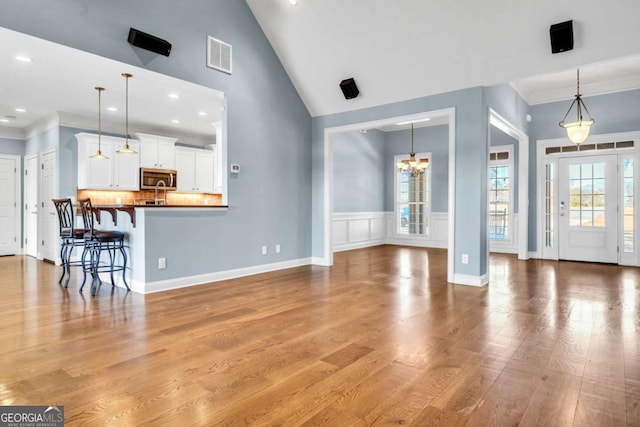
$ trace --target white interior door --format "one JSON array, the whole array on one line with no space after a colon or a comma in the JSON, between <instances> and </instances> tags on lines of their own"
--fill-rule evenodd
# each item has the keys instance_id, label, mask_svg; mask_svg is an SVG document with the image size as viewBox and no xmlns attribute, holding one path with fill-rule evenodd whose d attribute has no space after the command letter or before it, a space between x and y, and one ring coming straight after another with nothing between
<instances>
[{"instance_id":1,"label":"white interior door","mask_svg":"<svg viewBox=\"0 0 640 427\"><path fill-rule=\"evenodd\" d=\"M37 156L32 156L25 159L25 174L24 197L25 201L24 206L24 219L25 253L30 256L37 257L37 249L38 213L38 167Z\"/></svg>"},{"instance_id":2,"label":"white interior door","mask_svg":"<svg viewBox=\"0 0 640 427\"><path fill-rule=\"evenodd\" d=\"M12 156L0 156L0 255L11 255L17 253L19 248L20 233L19 222L18 193L17 184L18 182L19 158Z\"/></svg>"},{"instance_id":3,"label":"white interior door","mask_svg":"<svg viewBox=\"0 0 640 427\"><path fill-rule=\"evenodd\" d=\"M41 177L40 181L41 195L42 228L41 241L41 258L53 261L56 261L58 257L57 249L58 237L58 222L57 213L54 205L52 199L56 197L56 154L54 150L41 154Z\"/></svg>"},{"instance_id":4,"label":"white interior door","mask_svg":"<svg viewBox=\"0 0 640 427\"><path fill-rule=\"evenodd\" d=\"M618 223L617 206L618 202L617 167L617 155L607 155L605 156L591 156L559 159L558 191L559 239L559 258L566 260L612 263L618 263Z\"/></svg>"}]
</instances>

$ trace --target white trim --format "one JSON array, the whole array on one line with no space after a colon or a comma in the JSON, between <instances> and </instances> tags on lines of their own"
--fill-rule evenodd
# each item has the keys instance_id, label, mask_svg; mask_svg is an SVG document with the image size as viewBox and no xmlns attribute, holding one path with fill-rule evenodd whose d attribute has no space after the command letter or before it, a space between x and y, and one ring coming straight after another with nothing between
<instances>
[{"instance_id":1,"label":"white trim","mask_svg":"<svg viewBox=\"0 0 640 427\"><path fill-rule=\"evenodd\" d=\"M484 274L480 276L475 276L459 274L455 274L454 281L455 284L470 286L479 287L487 286L489 282L487 274Z\"/></svg>"},{"instance_id":2,"label":"white trim","mask_svg":"<svg viewBox=\"0 0 640 427\"><path fill-rule=\"evenodd\" d=\"M322 266L326 267L330 267L332 265L327 264L325 258L315 257L311 257L311 265Z\"/></svg>"},{"instance_id":3,"label":"white trim","mask_svg":"<svg viewBox=\"0 0 640 427\"><path fill-rule=\"evenodd\" d=\"M518 206L519 217L517 234L518 238L518 259L523 260L528 259L528 234L529 180L529 137L523 132L489 107L489 123L517 140L519 144L518 157L518 191L519 195ZM489 258L487 253L487 264L489 264ZM489 266L487 265L487 272L489 271ZM489 244L487 244L487 251L489 248ZM487 232L487 239L489 237Z\"/></svg>"},{"instance_id":4,"label":"white trim","mask_svg":"<svg viewBox=\"0 0 640 427\"><path fill-rule=\"evenodd\" d=\"M332 134L391 125L403 121L413 121L425 118L447 116L449 140L448 148L449 166L448 195L449 203L448 207L449 219L448 244L447 281L452 282L454 278L455 238L455 172L456 124L456 107L451 107L442 109L383 119L340 126L324 128L323 136L324 140L323 153L324 157L323 178L323 259L320 265L333 265L332 227L333 199L333 161L331 136Z\"/></svg>"},{"instance_id":5,"label":"white trim","mask_svg":"<svg viewBox=\"0 0 640 427\"><path fill-rule=\"evenodd\" d=\"M25 134L23 130L19 128L7 127L0 127L0 138L16 140L22 140L22 142L25 138Z\"/></svg>"},{"instance_id":6,"label":"white trim","mask_svg":"<svg viewBox=\"0 0 640 427\"><path fill-rule=\"evenodd\" d=\"M294 260L248 267L223 271L183 277L172 279L144 283L136 280L131 280L130 287L132 291L143 294L153 293L176 289L193 286L207 284L219 281L232 279L270 272L303 266L312 264L312 258L303 258Z\"/></svg>"},{"instance_id":7,"label":"white trim","mask_svg":"<svg viewBox=\"0 0 640 427\"><path fill-rule=\"evenodd\" d=\"M539 252L535 251L529 251L528 254L529 258L536 259L541 259Z\"/></svg>"}]
</instances>

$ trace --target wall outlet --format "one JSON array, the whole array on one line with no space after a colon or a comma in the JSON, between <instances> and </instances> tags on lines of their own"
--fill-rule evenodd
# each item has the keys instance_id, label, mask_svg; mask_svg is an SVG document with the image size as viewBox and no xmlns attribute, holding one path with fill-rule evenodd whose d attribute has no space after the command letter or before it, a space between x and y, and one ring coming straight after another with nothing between
<instances>
[{"instance_id":1,"label":"wall outlet","mask_svg":"<svg viewBox=\"0 0 640 427\"><path fill-rule=\"evenodd\" d=\"M268 251L267 246L262 246L262 255L267 255Z\"/></svg>"},{"instance_id":2,"label":"wall outlet","mask_svg":"<svg viewBox=\"0 0 640 427\"><path fill-rule=\"evenodd\" d=\"M275 253L279 253L281 252L281 248L280 244L277 244L275 247Z\"/></svg>"},{"instance_id":3,"label":"wall outlet","mask_svg":"<svg viewBox=\"0 0 640 427\"><path fill-rule=\"evenodd\" d=\"M166 269L166 258L164 257L160 257L162 258L158 258L158 269L163 270L161 269Z\"/></svg>"},{"instance_id":4,"label":"wall outlet","mask_svg":"<svg viewBox=\"0 0 640 427\"><path fill-rule=\"evenodd\" d=\"M469 258L468 254L462 254L462 261L461 259L462 264L468 264L469 262Z\"/></svg>"}]
</instances>

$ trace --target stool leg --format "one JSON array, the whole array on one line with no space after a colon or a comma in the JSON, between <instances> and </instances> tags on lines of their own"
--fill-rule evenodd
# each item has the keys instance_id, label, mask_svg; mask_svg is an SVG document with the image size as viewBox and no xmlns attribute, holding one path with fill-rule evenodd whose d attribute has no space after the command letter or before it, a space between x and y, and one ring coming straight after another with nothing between
<instances>
[{"instance_id":1,"label":"stool leg","mask_svg":"<svg viewBox=\"0 0 640 427\"><path fill-rule=\"evenodd\" d=\"M90 243L86 242L85 243L84 248L82 253L81 260L82 267L83 273L83 281L79 291L83 291L82 290L86 282L86 271L87 273L86 260L87 252L90 252L90 246L89 248Z\"/></svg>"},{"instance_id":2,"label":"stool leg","mask_svg":"<svg viewBox=\"0 0 640 427\"><path fill-rule=\"evenodd\" d=\"M108 247L108 251L110 259L110 276L112 287L115 287L114 272L115 263L116 251L115 243L111 243Z\"/></svg>"},{"instance_id":3,"label":"stool leg","mask_svg":"<svg viewBox=\"0 0 640 427\"><path fill-rule=\"evenodd\" d=\"M65 277L66 269L66 258L67 242L64 238L62 241L60 253L61 262L62 270L62 274L59 279L58 283L61 283L64 277Z\"/></svg>"},{"instance_id":4,"label":"stool leg","mask_svg":"<svg viewBox=\"0 0 640 427\"><path fill-rule=\"evenodd\" d=\"M126 281L126 275L127 257L126 252L124 248L124 244L122 241L119 248L122 254L123 258L122 277L124 285L125 284L127 291L131 291Z\"/></svg>"}]
</instances>

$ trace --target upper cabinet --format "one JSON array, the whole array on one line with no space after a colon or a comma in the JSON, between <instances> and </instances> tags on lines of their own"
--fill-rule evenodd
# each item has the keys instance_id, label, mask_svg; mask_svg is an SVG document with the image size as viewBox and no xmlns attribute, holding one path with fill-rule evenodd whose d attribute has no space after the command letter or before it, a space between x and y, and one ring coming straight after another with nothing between
<instances>
[{"instance_id":1,"label":"upper cabinet","mask_svg":"<svg viewBox=\"0 0 640 427\"><path fill-rule=\"evenodd\" d=\"M176 169L179 176L177 192L214 193L214 152L211 150L199 149L184 147L176 147Z\"/></svg>"},{"instance_id":2,"label":"upper cabinet","mask_svg":"<svg viewBox=\"0 0 640 427\"><path fill-rule=\"evenodd\" d=\"M120 154L116 152L125 144L125 139L107 136L102 136L99 144L98 134L80 133L75 135L78 141L78 189L126 190L139 190L139 154ZM129 140L130 147L135 151L139 152L139 144L135 141ZM106 159L91 158L98 152L99 146Z\"/></svg>"},{"instance_id":3,"label":"upper cabinet","mask_svg":"<svg viewBox=\"0 0 640 427\"><path fill-rule=\"evenodd\" d=\"M172 169L176 169L175 152L175 143L178 139L168 137L139 133L135 133L140 142L140 167L147 168Z\"/></svg>"}]
</instances>

